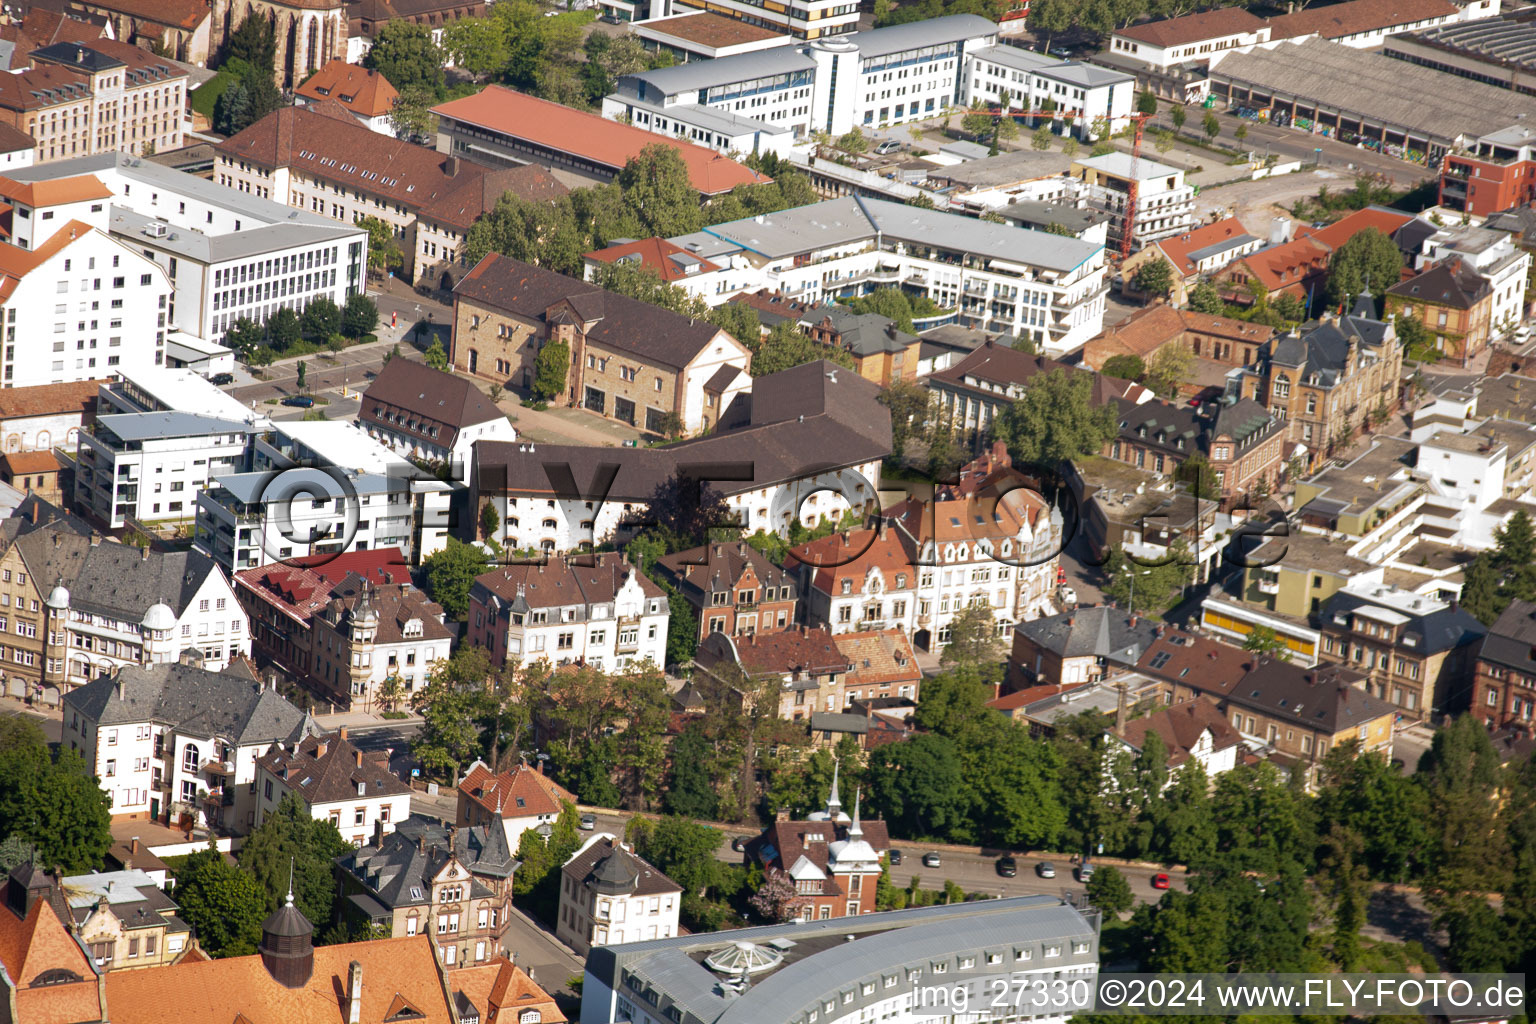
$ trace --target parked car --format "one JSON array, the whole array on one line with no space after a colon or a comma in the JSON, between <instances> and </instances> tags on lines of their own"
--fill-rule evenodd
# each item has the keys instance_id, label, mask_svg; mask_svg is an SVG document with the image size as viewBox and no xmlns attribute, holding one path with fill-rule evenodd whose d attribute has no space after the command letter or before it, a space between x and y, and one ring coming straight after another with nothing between
<instances>
[{"instance_id":1,"label":"parked car","mask_svg":"<svg viewBox=\"0 0 1536 1024\"><path fill-rule=\"evenodd\" d=\"M1075 607L1079 601L1074 587L1063 585L1058 588L1058 595L1059 603L1065 607Z\"/></svg>"},{"instance_id":2,"label":"parked car","mask_svg":"<svg viewBox=\"0 0 1536 1024\"><path fill-rule=\"evenodd\" d=\"M288 396L282 399L281 404L285 406L304 408L310 408L315 405L315 401L312 397L295 395L296 396Z\"/></svg>"},{"instance_id":3,"label":"parked car","mask_svg":"<svg viewBox=\"0 0 1536 1024\"><path fill-rule=\"evenodd\" d=\"M210 382L217 386L226 386L232 384L235 380L233 373L222 372L213 375L209 378Z\"/></svg>"},{"instance_id":4,"label":"parked car","mask_svg":"<svg viewBox=\"0 0 1536 1024\"><path fill-rule=\"evenodd\" d=\"M996 861L996 871L999 876L1007 878L1014 878L1017 874L1017 861L1012 855L1005 855Z\"/></svg>"},{"instance_id":5,"label":"parked car","mask_svg":"<svg viewBox=\"0 0 1536 1024\"><path fill-rule=\"evenodd\" d=\"M590 813L586 813L581 815L579 822L579 829L586 831L591 831L596 829L596 820L594 815Z\"/></svg>"},{"instance_id":6,"label":"parked car","mask_svg":"<svg viewBox=\"0 0 1536 1024\"><path fill-rule=\"evenodd\" d=\"M732 850L739 853L744 851L750 837L743 835L739 835L733 838L731 845Z\"/></svg>"},{"instance_id":7,"label":"parked car","mask_svg":"<svg viewBox=\"0 0 1536 1024\"><path fill-rule=\"evenodd\" d=\"M886 155L897 152L902 148L902 144L895 140L884 140L876 146L874 152L879 155Z\"/></svg>"},{"instance_id":8,"label":"parked car","mask_svg":"<svg viewBox=\"0 0 1536 1024\"><path fill-rule=\"evenodd\" d=\"M1095 868L1091 861L1084 860L1077 868L1077 877L1078 881L1085 884L1092 878Z\"/></svg>"},{"instance_id":9,"label":"parked car","mask_svg":"<svg viewBox=\"0 0 1536 1024\"><path fill-rule=\"evenodd\" d=\"M1150 882L1152 889L1165 890L1170 889L1170 876L1165 873L1159 873L1152 876Z\"/></svg>"},{"instance_id":10,"label":"parked car","mask_svg":"<svg viewBox=\"0 0 1536 1024\"><path fill-rule=\"evenodd\" d=\"M889 863L892 865L900 865L902 862L902 850L892 848L888 852Z\"/></svg>"},{"instance_id":11,"label":"parked car","mask_svg":"<svg viewBox=\"0 0 1536 1024\"><path fill-rule=\"evenodd\" d=\"M922 863L924 867L937 868L941 866L941 857L939 853L935 851L930 851L923 856Z\"/></svg>"},{"instance_id":12,"label":"parked car","mask_svg":"<svg viewBox=\"0 0 1536 1024\"><path fill-rule=\"evenodd\" d=\"M1056 877L1056 870L1052 862L1044 861L1036 864L1035 870L1039 877L1047 879L1052 879Z\"/></svg>"}]
</instances>

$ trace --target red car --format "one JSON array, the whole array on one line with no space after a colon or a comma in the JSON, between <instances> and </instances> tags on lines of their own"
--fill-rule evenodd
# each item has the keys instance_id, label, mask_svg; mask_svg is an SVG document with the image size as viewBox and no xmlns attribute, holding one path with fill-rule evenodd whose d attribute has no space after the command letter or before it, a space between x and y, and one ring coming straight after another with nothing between
<instances>
[{"instance_id":1,"label":"red car","mask_svg":"<svg viewBox=\"0 0 1536 1024\"><path fill-rule=\"evenodd\" d=\"M1152 889L1165 890L1170 889L1170 878L1168 874L1164 873L1159 873L1152 876L1150 882Z\"/></svg>"}]
</instances>

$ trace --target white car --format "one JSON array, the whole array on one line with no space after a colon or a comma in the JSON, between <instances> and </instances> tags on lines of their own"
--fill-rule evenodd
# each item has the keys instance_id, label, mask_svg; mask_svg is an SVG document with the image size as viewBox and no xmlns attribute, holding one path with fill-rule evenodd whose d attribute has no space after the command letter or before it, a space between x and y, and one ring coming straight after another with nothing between
<instances>
[{"instance_id":1,"label":"white car","mask_svg":"<svg viewBox=\"0 0 1536 1024\"><path fill-rule=\"evenodd\" d=\"M1066 585L1063 585L1058 588L1057 594L1059 603L1065 607L1069 606L1074 607L1078 604L1078 598L1074 588Z\"/></svg>"},{"instance_id":2,"label":"white car","mask_svg":"<svg viewBox=\"0 0 1536 1024\"><path fill-rule=\"evenodd\" d=\"M1530 338L1532 330L1529 324L1523 324L1516 328L1513 334L1514 339L1518 341L1523 342Z\"/></svg>"}]
</instances>

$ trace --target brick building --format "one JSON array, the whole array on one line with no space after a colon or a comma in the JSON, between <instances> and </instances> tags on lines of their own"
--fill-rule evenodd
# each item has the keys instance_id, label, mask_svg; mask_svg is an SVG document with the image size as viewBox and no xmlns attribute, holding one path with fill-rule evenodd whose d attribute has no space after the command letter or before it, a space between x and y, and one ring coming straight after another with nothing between
<instances>
[{"instance_id":1,"label":"brick building","mask_svg":"<svg viewBox=\"0 0 1536 1024\"><path fill-rule=\"evenodd\" d=\"M771 562L765 554L743 541L732 543L715 543L658 558L652 570L658 578L676 589L696 611L700 641L714 631L735 636L782 631L797 625L798 583L793 575Z\"/></svg>"},{"instance_id":2,"label":"brick building","mask_svg":"<svg viewBox=\"0 0 1536 1024\"><path fill-rule=\"evenodd\" d=\"M1536 715L1536 603L1514 599L1487 632L1476 657L1471 711L1492 729L1515 727L1531 733Z\"/></svg>"},{"instance_id":3,"label":"brick building","mask_svg":"<svg viewBox=\"0 0 1536 1024\"><path fill-rule=\"evenodd\" d=\"M1105 446L1105 456L1151 472L1172 475L1184 461L1198 454L1206 459L1220 498L1227 502L1261 487L1273 487L1278 482L1285 455L1285 429L1261 405L1249 398L1225 399L1195 408L1155 400L1137 405L1124 401L1117 402L1119 431L1117 438Z\"/></svg>"},{"instance_id":4,"label":"brick building","mask_svg":"<svg viewBox=\"0 0 1536 1024\"><path fill-rule=\"evenodd\" d=\"M1492 339L1494 292L1490 282L1459 257L1452 257L1435 264L1414 277L1394 285L1386 291L1385 311L1388 316L1412 315L1423 325L1434 340L1434 347L1446 358L1464 365L1487 347Z\"/></svg>"}]
</instances>

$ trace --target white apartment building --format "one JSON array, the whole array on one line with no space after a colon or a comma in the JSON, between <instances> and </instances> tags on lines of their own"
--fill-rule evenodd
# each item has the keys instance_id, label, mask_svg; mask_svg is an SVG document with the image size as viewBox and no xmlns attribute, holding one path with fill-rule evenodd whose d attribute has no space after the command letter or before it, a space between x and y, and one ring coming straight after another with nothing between
<instances>
[{"instance_id":1,"label":"white apartment building","mask_svg":"<svg viewBox=\"0 0 1536 1024\"><path fill-rule=\"evenodd\" d=\"M107 193L107 220L89 220L84 214L102 212L93 200L84 212L75 204L58 211L60 217L79 216L161 266L174 288L168 321L181 330L210 341L220 341L230 325L243 315L261 324L280 307L301 311L314 298L327 297L339 306L363 288L367 240L366 230L227 187L197 176L122 153L102 153L13 172L14 179L28 185L96 179Z\"/></svg>"},{"instance_id":2,"label":"white apartment building","mask_svg":"<svg viewBox=\"0 0 1536 1024\"><path fill-rule=\"evenodd\" d=\"M1507 335L1525 320L1527 286L1532 260L1530 253L1516 246L1510 233L1482 227L1459 227L1440 231L1424 241L1413 265L1420 270L1445 259L1458 258L1488 281L1492 294L1490 317L1490 334L1495 338Z\"/></svg>"},{"instance_id":3,"label":"white apartment building","mask_svg":"<svg viewBox=\"0 0 1536 1024\"><path fill-rule=\"evenodd\" d=\"M319 727L272 689L245 675L215 672L174 663L144 667L126 667L98 678L63 697L63 743L80 752L110 796L113 818L148 818L177 825L185 814L196 824L219 824L238 832L248 832L255 824L256 760L280 741L294 743Z\"/></svg>"},{"instance_id":4,"label":"white apartment building","mask_svg":"<svg viewBox=\"0 0 1536 1024\"><path fill-rule=\"evenodd\" d=\"M599 833L587 839L562 867L558 903L556 938L583 956L596 946L674 937L678 932L682 888L675 882L627 848L611 833Z\"/></svg>"},{"instance_id":5,"label":"white apartment building","mask_svg":"<svg viewBox=\"0 0 1536 1024\"><path fill-rule=\"evenodd\" d=\"M670 608L666 593L617 553L605 552L547 560L547 564L505 564L477 578L471 591L467 641L489 650L494 662L548 660L554 664L581 663L614 672L645 663L664 667Z\"/></svg>"},{"instance_id":6,"label":"white apartment building","mask_svg":"<svg viewBox=\"0 0 1536 1024\"><path fill-rule=\"evenodd\" d=\"M508 417L470 380L399 358L384 365L363 393L357 422L370 437L406 456L446 462L461 468L469 464L474 444L479 441L515 441L518 433Z\"/></svg>"},{"instance_id":7,"label":"white apartment building","mask_svg":"<svg viewBox=\"0 0 1536 1024\"><path fill-rule=\"evenodd\" d=\"M60 523L26 534L16 544L31 574L48 592L44 602L47 641L44 678L63 689L85 685L97 676L124 666L160 664L191 656L206 670L218 671L251 652L249 620L226 577L208 557L197 551L161 552L78 534Z\"/></svg>"},{"instance_id":8,"label":"white apartment building","mask_svg":"<svg viewBox=\"0 0 1536 1024\"><path fill-rule=\"evenodd\" d=\"M831 0L789 0L780 7L771 8L745 0L712 0L708 5L699 0L675 0L675 5L669 0L649 0L648 6L654 15L671 9L675 14L702 8L731 17L749 24L785 33L800 39L817 39L854 31L858 21L858 4ZM627 6L631 8L647 0L599 0L604 8L620 11Z\"/></svg>"},{"instance_id":9,"label":"white apartment building","mask_svg":"<svg viewBox=\"0 0 1536 1024\"><path fill-rule=\"evenodd\" d=\"M292 745L280 742L256 760L255 797L255 823L258 827L278 808L284 797L292 794L316 821L330 821L353 846L361 847L379 833L390 834L396 825L410 816L411 788L392 773L387 751L364 752L350 743L344 726L336 734L308 734Z\"/></svg>"},{"instance_id":10,"label":"white apartment building","mask_svg":"<svg viewBox=\"0 0 1536 1024\"><path fill-rule=\"evenodd\" d=\"M1076 350L1101 331L1106 290L1103 246L1081 240L877 199L846 197L709 227L669 241L722 270L700 278L682 278L675 282L717 305L739 291L770 290L812 305L889 286L926 296L954 314L962 325L1033 339L1045 354L1056 357Z\"/></svg>"},{"instance_id":11,"label":"white apartment building","mask_svg":"<svg viewBox=\"0 0 1536 1024\"><path fill-rule=\"evenodd\" d=\"M1185 182L1183 170L1145 158L1134 159L1129 153L1115 152L1101 156L1075 160L1069 172L1086 186L1089 206L1109 214L1108 243L1117 250L1125 230L1130 181L1136 181L1138 194L1134 217L1133 238L1140 245L1163 238L1186 233L1195 227L1194 189Z\"/></svg>"},{"instance_id":12,"label":"white apartment building","mask_svg":"<svg viewBox=\"0 0 1536 1024\"><path fill-rule=\"evenodd\" d=\"M197 495L216 477L246 469L250 434L269 426L268 421L191 370L149 367L130 370L124 380L101 386L96 425L77 434L77 500L114 529L125 526L130 518L152 523L189 522L195 517Z\"/></svg>"},{"instance_id":13,"label":"white apartment building","mask_svg":"<svg viewBox=\"0 0 1536 1024\"><path fill-rule=\"evenodd\" d=\"M99 379L121 373L125 368L162 366L172 287L163 269L106 233L106 191L93 179L71 179L58 188L40 191L31 186L0 177L0 198L12 207L6 221L18 227L9 244L0 244L0 321L4 325L3 387L16 387ZM49 198L55 193L73 201L56 203Z\"/></svg>"},{"instance_id":14,"label":"white apartment building","mask_svg":"<svg viewBox=\"0 0 1536 1024\"><path fill-rule=\"evenodd\" d=\"M455 486L424 472L369 437L355 424L338 421L314 422L285 422L251 443L250 470L215 478L211 487L199 493L194 542L229 573L293 557L397 546L415 563L446 545L450 498Z\"/></svg>"},{"instance_id":15,"label":"white apartment building","mask_svg":"<svg viewBox=\"0 0 1536 1024\"><path fill-rule=\"evenodd\" d=\"M1006 92L1009 108L1024 111L1053 109L1052 130L1088 140L1096 138L1095 125L1112 133L1125 127L1134 108L1136 84L1132 75L1091 64L1060 59L1016 46L994 45L971 52L965 62L963 87L966 106L979 102L991 107L999 106Z\"/></svg>"}]
</instances>

